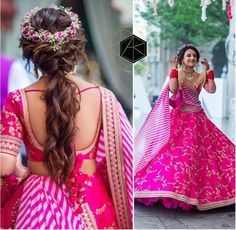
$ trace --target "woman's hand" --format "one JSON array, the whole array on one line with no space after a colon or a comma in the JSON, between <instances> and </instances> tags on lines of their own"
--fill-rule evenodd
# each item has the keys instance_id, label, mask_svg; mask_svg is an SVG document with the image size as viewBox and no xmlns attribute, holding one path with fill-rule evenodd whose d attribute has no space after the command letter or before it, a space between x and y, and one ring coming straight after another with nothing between
<instances>
[{"instance_id":1,"label":"woman's hand","mask_svg":"<svg viewBox=\"0 0 236 230\"><path fill-rule=\"evenodd\" d=\"M180 63L177 61L177 57L175 57L175 58L171 60L171 66L172 68L176 68L177 70L177 65Z\"/></svg>"},{"instance_id":2,"label":"woman's hand","mask_svg":"<svg viewBox=\"0 0 236 230\"><path fill-rule=\"evenodd\" d=\"M16 166L14 170L14 174L17 175L15 176L21 179L25 178L29 173L29 172L28 168L23 165L21 161L22 161L21 155L19 154L18 153L16 164Z\"/></svg>"},{"instance_id":3,"label":"woman's hand","mask_svg":"<svg viewBox=\"0 0 236 230\"><path fill-rule=\"evenodd\" d=\"M21 179L25 178L29 173L29 172L28 168L27 168L21 164L16 164L16 169L15 167L14 173L16 176L17 177Z\"/></svg>"},{"instance_id":4,"label":"woman's hand","mask_svg":"<svg viewBox=\"0 0 236 230\"><path fill-rule=\"evenodd\" d=\"M209 69L211 68L210 67L208 62L207 59L203 59L205 60L201 61L201 64L206 66L206 80L204 86L203 86L208 93L215 93L216 91L216 85L214 79L214 71Z\"/></svg>"},{"instance_id":5,"label":"woman's hand","mask_svg":"<svg viewBox=\"0 0 236 230\"><path fill-rule=\"evenodd\" d=\"M201 64L205 66L206 67L206 71L208 71L210 68L210 66L207 60L208 59L203 59L205 60L201 61Z\"/></svg>"}]
</instances>

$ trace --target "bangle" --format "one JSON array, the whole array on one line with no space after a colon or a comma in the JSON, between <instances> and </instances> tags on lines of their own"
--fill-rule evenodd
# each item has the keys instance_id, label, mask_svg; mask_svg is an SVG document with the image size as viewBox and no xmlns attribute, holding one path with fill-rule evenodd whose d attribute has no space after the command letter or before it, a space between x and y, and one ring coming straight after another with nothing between
<instances>
[{"instance_id":1,"label":"bangle","mask_svg":"<svg viewBox=\"0 0 236 230\"><path fill-rule=\"evenodd\" d=\"M172 70L171 68L170 74L169 74L171 79L174 78L178 78L178 70L174 68Z\"/></svg>"},{"instance_id":2,"label":"bangle","mask_svg":"<svg viewBox=\"0 0 236 230\"><path fill-rule=\"evenodd\" d=\"M206 73L207 80L208 79L214 80L214 70L208 70Z\"/></svg>"}]
</instances>

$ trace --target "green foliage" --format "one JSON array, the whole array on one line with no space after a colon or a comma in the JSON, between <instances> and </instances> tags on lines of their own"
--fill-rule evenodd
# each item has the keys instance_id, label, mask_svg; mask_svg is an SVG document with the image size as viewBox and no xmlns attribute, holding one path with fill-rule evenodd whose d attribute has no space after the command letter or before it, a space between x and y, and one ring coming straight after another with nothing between
<instances>
[{"instance_id":1,"label":"green foliage","mask_svg":"<svg viewBox=\"0 0 236 230\"><path fill-rule=\"evenodd\" d=\"M146 73L147 69L147 63L145 63L143 59L141 60L136 63L135 63L134 67L134 71L136 75L140 75L142 76Z\"/></svg>"},{"instance_id":2,"label":"green foliage","mask_svg":"<svg viewBox=\"0 0 236 230\"><path fill-rule=\"evenodd\" d=\"M226 11L222 11L222 1L216 0L212 1L211 5L208 6L206 11L207 19L204 23L201 19L201 9L199 0L176 0L174 6L170 7L167 0L160 0L157 5L157 9L158 15L154 15L154 12L152 4L148 4L145 12L140 11L140 15L148 22L148 25L155 25L161 28L161 38L168 41L167 45L174 42L179 45L185 43L192 43L198 46L199 45L208 43L214 40L223 41L227 37L229 26L228 17L227 19Z\"/></svg>"}]
</instances>

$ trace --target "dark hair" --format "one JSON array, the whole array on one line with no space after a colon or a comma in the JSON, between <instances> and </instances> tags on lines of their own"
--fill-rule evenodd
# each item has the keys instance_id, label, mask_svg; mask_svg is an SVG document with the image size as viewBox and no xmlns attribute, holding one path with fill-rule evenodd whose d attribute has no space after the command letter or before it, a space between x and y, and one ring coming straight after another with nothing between
<instances>
[{"instance_id":1,"label":"dark hair","mask_svg":"<svg viewBox=\"0 0 236 230\"><path fill-rule=\"evenodd\" d=\"M200 58L200 54L196 47L192 44L185 44L179 48L177 56L177 62L180 63L181 63L184 57L185 52L189 49L191 49L195 51L197 58L197 62L198 62Z\"/></svg>"},{"instance_id":2,"label":"dark hair","mask_svg":"<svg viewBox=\"0 0 236 230\"><path fill-rule=\"evenodd\" d=\"M44 146L44 153L43 160L54 179L60 184L65 183L69 176L74 163L73 143L74 137L77 131L75 120L76 115L80 108L80 101L76 99L76 92L79 90L77 85L64 76L73 70L76 65L83 60L87 60L84 50L86 41L82 28L78 30L77 35L64 44L62 46L58 51L54 51L51 46L51 45L45 42L35 42L27 40L22 36L20 39L20 46L23 50L23 57L27 59L28 63L32 60L36 69L40 69L46 75L48 82L47 86L43 95L47 108L46 115L46 127L47 137ZM31 21L33 27L37 32L41 29L47 30L52 33L65 30L71 23L71 18L63 10L51 8L44 8L35 13Z\"/></svg>"}]
</instances>

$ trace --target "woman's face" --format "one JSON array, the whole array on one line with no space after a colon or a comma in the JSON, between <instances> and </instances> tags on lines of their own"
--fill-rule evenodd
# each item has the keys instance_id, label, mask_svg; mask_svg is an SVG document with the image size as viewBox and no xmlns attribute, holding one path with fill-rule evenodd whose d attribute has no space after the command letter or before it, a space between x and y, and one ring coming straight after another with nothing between
<instances>
[{"instance_id":1,"label":"woman's face","mask_svg":"<svg viewBox=\"0 0 236 230\"><path fill-rule=\"evenodd\" d=\"M195 66L197 63L197 56L195 51L191 49L187 49L185 53L184 52L183 63L186 67L195 67Z\"/></svg>"}]
</instances>

